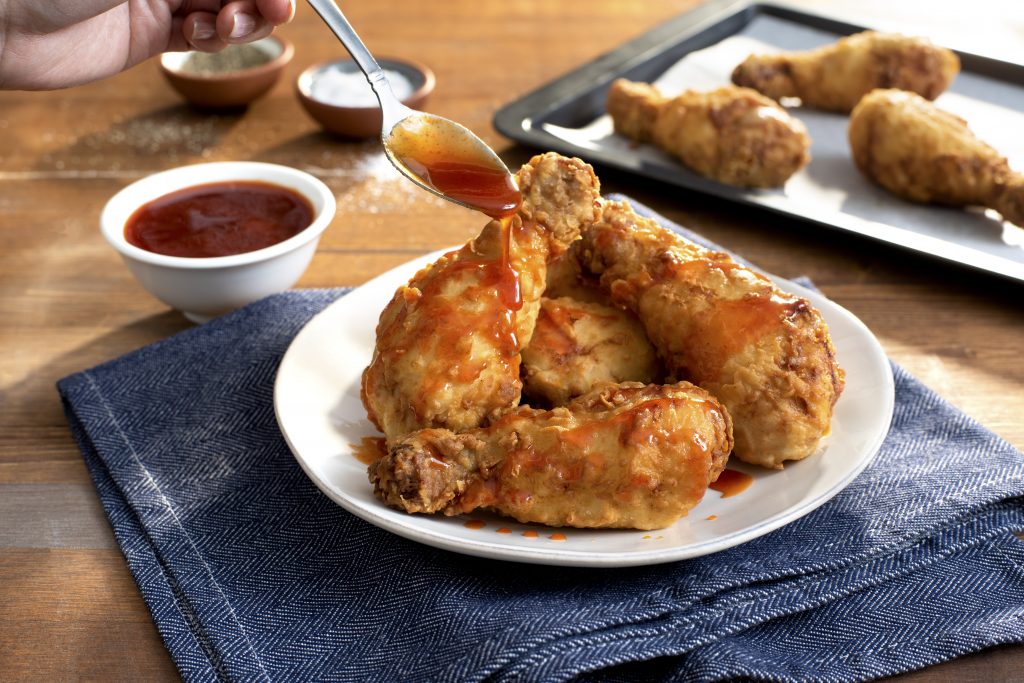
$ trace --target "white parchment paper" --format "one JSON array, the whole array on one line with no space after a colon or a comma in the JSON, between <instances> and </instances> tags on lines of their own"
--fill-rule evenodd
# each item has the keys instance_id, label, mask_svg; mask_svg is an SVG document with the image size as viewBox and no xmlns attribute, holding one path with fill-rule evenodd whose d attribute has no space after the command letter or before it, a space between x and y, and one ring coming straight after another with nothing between
<instances>
[{"instance_id":1,"label":"white parchment paper","mask_svg":"<svg viewBox=\"0 0 1024 683\"><path fill-rule=\"evenodd\" d=\"M895 197L864 178L853 164L847 141L848 116L795 107L789 111L805 123L812 139L812 161L778 190L742 190L764 204L819 221L1024 280L1024 230L1000 219L995 212L978 209L963 210L914 204ZM713 89L730 83L731 70L750 54L807 49L836 41L837 35L773 17L756 17L741 32L706 49L688 54L654 81L668 96L689 89ZM936 100L937 105L966 119L974 132L1008 158L1013 169L1024 170L1024 83L1012 84L962 71L949 90ZM641 162L665 167L684 175L693 175L672 157L649 145L638 145L613 133L612 121L606 114L583 127L574 129L545 124L543 129L579 147L613 153L627 166Z\"/></svg>"}]
</instances>

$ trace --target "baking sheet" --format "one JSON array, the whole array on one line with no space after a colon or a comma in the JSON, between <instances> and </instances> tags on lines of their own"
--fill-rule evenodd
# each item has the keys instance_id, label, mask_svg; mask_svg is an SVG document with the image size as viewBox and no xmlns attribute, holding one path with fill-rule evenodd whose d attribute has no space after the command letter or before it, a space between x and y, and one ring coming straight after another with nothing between
<instances>
[{"instance_id":1,"label":"baking sheet","mask_svg":"<svg viewBox=\"0 0 1024 683\"><path fill-rule=\"evenodd\" d=\"M897 198L866 180L854 167L847 141L848 116L792 106L789 111L805 123L812 139L812 161L781 188L748 190L721 186L690 172L671 156L649 145L639 145L613 132L610 116L602 115L568 125L558 125L551 120L533 122L557 148L647 175L819 222L1024 281L1024 230L1001 219L995 212L978 208L964 210L914 204ZM749 54L808 49L836 41L841 34L777 16L757 14L738 31L704 49L690 52L664 69L657 77L647 76L669 96L687 89L713 89L730 83L731 70ZM964 70L958 75L950 89L936 100L937 105L966 119L974 132L1006 156L1014 169L1024 169L1024 85L1012 83ZM616 74L611 73L602 85L602 93Z\"/></svg>"}]
</instances>

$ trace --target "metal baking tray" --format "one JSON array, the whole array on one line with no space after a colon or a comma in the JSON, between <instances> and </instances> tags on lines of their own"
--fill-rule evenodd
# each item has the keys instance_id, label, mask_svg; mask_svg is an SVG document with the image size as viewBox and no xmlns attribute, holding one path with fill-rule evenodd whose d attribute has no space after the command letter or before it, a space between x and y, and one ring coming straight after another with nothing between
<instances>
[{"instance_id":1,"label":"metal baking tray","mask_svg":"<svg viewBox=\"0 0 1024 683\"><path fill-rule=\"evenodd\" d=\"M796 107L789 110L806 124L812 138L811 163L791 178L784 188L769 190L734 188L697 176L668 155L648 145L639 145L614 134L604 108L608 86L617 78L660 83L668 94L685 88L706 89L728 84L730 69L752 50L745 49L756 43L783 50L811 48L868 28L773 5L720 0L669 20L636 39L503 107L495 114L494 125L504 135L526 145L578 156L589 162L618 168L646 177L863 236L1024 282L1024 230L1000 219L996 213L974 208L966 210L915 204L897 198L863 178L852 162L846 136L848 116ZM957 51L962 69L948 92L939 97L936 104L965 118L974 132L1002 153L1018 171L1024 166L1024 66Z\"/></svg>"}]
</instances>

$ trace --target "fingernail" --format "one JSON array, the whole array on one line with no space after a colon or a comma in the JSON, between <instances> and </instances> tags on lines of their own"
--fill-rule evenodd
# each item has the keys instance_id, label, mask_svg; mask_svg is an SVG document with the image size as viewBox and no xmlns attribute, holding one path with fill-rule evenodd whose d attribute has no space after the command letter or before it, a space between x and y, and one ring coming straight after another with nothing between
<instances>
[{"instance_id":1,"label":"fingernail","mask_svg":"<svg viewBox=\"0 0 1024 683\"><path fill-rule=\"evenodd\" d=\"M288 18L285 23L291 22L294 18L296 13L296 4L295 0L289 0L290 13Z\"/></svg>"},{"instance_id":2,"label":"fingernail","mask_svg":"<svg viewBox=\"0 0 1024 683\"><path fill-rule=\"evenodd\" d=\"M256 26L256 19L252 15L244 13L239 13L234 15L234 19L230 35L231 38L244 38L253 32Z\"/></svg>"},{"instance_id":3,"label":"fingernail","mask_svg":"<svg viewBox=\"0 0 1024 683\"><path fill-rule=\"evenodd\" d=\"M204 19L198 19L194 22L191 40L192 42L208 40L216 36L215 22Z\"/></svg>"}]
</instances>

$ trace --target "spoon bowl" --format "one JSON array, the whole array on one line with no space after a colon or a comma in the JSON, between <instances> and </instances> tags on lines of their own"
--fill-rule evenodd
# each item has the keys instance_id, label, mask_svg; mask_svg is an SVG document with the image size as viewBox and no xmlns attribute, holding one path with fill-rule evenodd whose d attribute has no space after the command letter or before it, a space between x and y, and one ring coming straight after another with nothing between
<instances>
[{"instance_id":1,"label":"spoon bowl","mask_svg":"<svg viewBox=\"0 0 1024 683\"><path fill-rule=\"evenodd\" d=\"M396 122L388 132L382 133L382 141L387 156L394 166L408 178L424 189L461 206L480 211L496 219L514 213L519 208L520 194L512 174L494 151L467 128L446 118L431 114L408 110L408 115Z\"/></svg>"}]
</instances>

